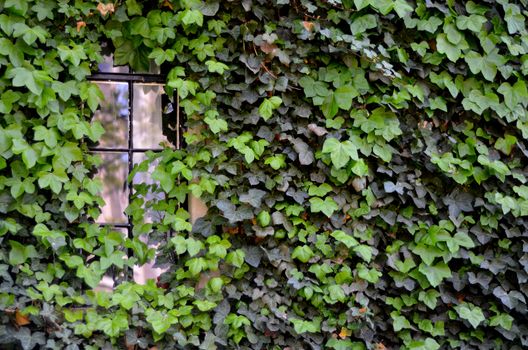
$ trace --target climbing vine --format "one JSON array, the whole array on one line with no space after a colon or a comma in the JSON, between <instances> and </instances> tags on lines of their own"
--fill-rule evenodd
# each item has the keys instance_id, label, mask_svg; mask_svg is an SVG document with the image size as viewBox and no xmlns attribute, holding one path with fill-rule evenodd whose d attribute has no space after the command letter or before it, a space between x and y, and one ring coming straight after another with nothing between
<instances>
[{"instance_id":1,"label":"climbing vine","mask_svg":"<svg viewBox=\"0 0 528 350\"><path fill-rule=\"evenodd\" d=\"M159 349L422 349L519 349L528 346L527 314L528 280L528 189L526 173L528 41L526 1L345 0L143 1L0 0L0 325L0 345L24 349L146 349L156 345ZM127 212L135 225L131 237L94 223L102 207L101 182L93 176L102 160L87 150L106 132L92 117L104 95L88 78L107 54L113 54L115 64L144 72L153 61L167 73L166 92L178 92L181 114L186 116L185 147L179 151L168 146L134 168L134 174L148 172L155 183L137 184ZM128 270L153 260L166 272L142 286L124 278ZM208 214L192 224L186 205L189 194L202 199L208 207ZM96 291L102 277L110 272L117 278L113 292ZM153 221L144 220L150 211L159 213Z\"/></svg>"}]
</instances>

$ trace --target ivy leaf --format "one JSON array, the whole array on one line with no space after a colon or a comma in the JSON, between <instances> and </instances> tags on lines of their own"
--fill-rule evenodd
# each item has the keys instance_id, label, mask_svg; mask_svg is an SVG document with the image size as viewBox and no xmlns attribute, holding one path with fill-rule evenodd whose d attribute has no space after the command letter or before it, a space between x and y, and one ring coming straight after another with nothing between
<instances>
[{"instance_id":1,"label":"ivy leaf","mask_svg":"<svg viewBox=\"0 0 528 350\"><path fill-rule=\"evenodd\" d=\"M312 213L314 213L323 212L327 217L331 217L331 216L335 211L339 209L339 208L336 202L330 197L326 197L324 200L318 197L315 197L310 199L310 208Z\"/></svg>"},{"instance_id":2,"label":"ivy leaf","mask_svg":"<svg viewBox=\"0 0 528 350\"><path fill-rule=\"evenodd\" d=\"M434 289L430 289L426 291L420 291L419 295L418 296L418 300L422 302L432 310L436 309L437 301L438 297L440 297L440 293Z\"/></svg>"},{"instance_id":3,"label":"ivy leaf","mask_svg":"<svg viewBox=\"0 0 528 350\"><path fill-rule=\"evenodd\" d=\"M369 6L369 4L370 0L354 0L354 4L356 7L357 11L359 11L368 6Z\"/></svg>"},{"instance_id":4,"label":"ivy leaf","mask_svg":"<svg viewBox=\"0 0 528 350\"><path fill-rule=\"evenodd\" d=\"M279 170L281 168L286 165L286 156L283 154L277 154L279 155L272 156L265 159L264 164L269 165L275 170Z\"/></svg>"},{"instance_id":5,"label":"ivy leaf","mask_svg":"<svg viewBox=\"0 0 528 350\"><path fill-rule=\"evenodd\" d=\"M448 278L451 277L451 271L447 265L443 262L441 262L430 266L423 263L419 264L419 270L427 279L432 286L436 287L440 285L444 278Z\"/></svg>"},{"instance_id":6,"label":"ivy leaf","mask_svg":"<svg viewBox=\"0 0 528 350\"><path fill-rule=\"evenodd\" d=\"M328 287L328 292L330 299L334 302L344 302L346 301L346 297L345 293L343 289L340 285L332 285Z\"/></svg>"},{"instance_id":7,"label":"ivy leaf","mask_svg":"<svg viewBox=\"0 0 528 350\"><path fill-rule=\"evenodd\" d=\"M454 308L457 313L462 319L467 320L471 324L473 328L477 328L485 319L484 315L480 307L474 305L470 303L463 303L454 307Z\"/></svg>"},{"instance_id":8,"label":"ivy leaf","mask_svg":"<svg viewBox=\"0 0 528 350\"><path fill-rule=\"evenodd\" d=\"M240 268L243 266L245 257L245 252L241 249L236 249L236 250L229 252L226 257L226 262L238 268Z\"/></svg>"},{"instance_id":9,"label":"ivy leaf","mask_svg":"<svg viewBox=\"0 0 528 350\"><path fill-rule=\"evenodd\" d=\"M83 47L79 45L74 45L71 48L65 45L61 45L57 47L57 49L60 57L63 62L70 61L74 66L78 66L81 62L81 60L86 59L87 57Z\"/></svg>"},{"instance_id":10,"label":"ivy leaf","mask_svg":"<svg viewBox=\"0 0 528 350\"><path fill-rule=\"evenodd\" d=\"M63 101L68 101L72 95L77 95L79 94L79 90L77 86L77 82L73 80L72 80L65 82L53 81L51 86L52 88L59 96Z\"/></svg>"},{"instance_id":11,"label":"ivy leaf","mask_svg":"<svg viewBox=\"0 0 528 350\"><path fill-rule=\"evenodd\" d=\"M318 186L314 185L311 185L308 192L309 196L317 196L321 197L325 196L328 192L332 191L332 186L326 183L324 183Z\"/></svg>"},{"instance_id":12,"label":"ivy leaf","mask_svg":"<svg viewBox=\"0 0 528 350\"><path fill-rule=\"evenodd\" d=\"M141 15L142 11L142 5L137 3L137 1L135 0L126 0L126 4L127 12L129 16L137 15Z\"/></svg>"},{"instance_id":13,"label":"ivy leaf","mask_svg":"<svg viewBox=\"0 0 528 350\"><path fill-rule=\"evenodd\" d=\"M478 74L480 71L486 79L490 81L493 81L496 75L497 71L497 65L486 58L482 56L478 53L474 51L470 51L464 58L473 74Z\"/></svg>"},{"instance_id":14,"label":"ivy leaf","mask_svg":"<svg viewBox=\"0 0 528 350\"><path fill-rule=\"evenodd\" d=\"M11 247L9 254L9 265L19 265L25 263L28 258L35 258L39 256L33 245L23 245L18 242L10 240L9 243Z\"/></svg>"},{"instance_id":15,"label":"ivy leaf","mask_svg":"<svg viewBox=\"0 0 528 350\"><path fill-rule=\"evenodd\" d=\"M100 102L104 99L104 95L97 84L84 82L80 84L80 96L83 100L87 101L88 105L92 112L96 111Z\"/></svg>"},{"instance_id":16,"label":"ivy leaf","mask_svg":"<svg viewBox=\"0 0 528 350\"><path fill-rule=\"evenodd\" d=\"M443 22L443 20L438 17L434 16L430 16L427 20L422 20L418 21L417 26L418 30L422 31L426 31L432 34L435 33L438 28Z\"/></svg>"},{"instance_id":17,"label":"ivy leaf","mask_svg":"<svg viewBox=\"0 0 528 350\"><path fill-rule=\"evenodd\" d=\"M267 194L268 193L259 189L248 189L250 190L246 193L240 194L239 199L241 202L249 204L255 208L260 208L262 204L262 200Z\"/></svg>"},{"instance_id":18,"label":"ivy leaf","mask_svg":"<svg viewBox=\"0 0 528 350\"><path fill-rule=\"evenodd\" d=\"M339 106L336 99L336 95L332 93L325 98L321 106L321 109L325 118L333 118L337 113L339 109Z\"/></svg>"},{"instance_id":19,"label":"ivy leaf","mask_svg":"<svg viewBox=\"0 0 528 350\"><path fill-rule=\"evenodd\" d=\"M507 82L502 83L496 91L504 96L504 101L507 107L512 111L516 108L519 103L523 103L523 105L526 105L526 101L528 98L528 91L526 85L524 81L519 78L516 83L512 86Z\"/></svg>"},{"instance_id":20,"label":"ivy leaf","mask_svg":"<svg viewBox=\"0 0 528 350\"><path fill-rule=\"evenodd\" d=\"M210 60L209 60L205 62L209 72L223 74L224 72L225 71L229 69L229 66L221 62Z\"/></svg>"},{"instance_id":21,"label":"ivy leaf","mask_svg":"<svg viewBox=\"0 0 528 350\"><path fill-rule=\"evenodd\" d=\"M214 110L210 110L205 113L205 117L204 120L208 125L211 131L216 134L222 131L227 131L228 129L228 125L227 123L224 119L218 118L219 115L217 111Z\"/></svg>"},{"instance_id":22,"label":"ivy leaf","mask_svg":"<svg viewBox=\"0 0 528 350\"><path fill-rule=\"evenodd\" d=\"M518 32L522 33L526 31L525 23L525 19L523 15L522 15L518 6L514 4L505 3L503 6L505 11L505 15L504 19L507 24L509 34L514 34Z\"/></svg>"},{"instance_id":23,"label":"ivy leaf","mask_svg":"<svg viewBox=\"0 0 528 350\"><path fill-rule=\"evenodd\" d=\"M463 38L461 34L457 29L454 24L450 23L444 25L444 32L449 42L456 45L460 43Z\"/></svg>"},{"instance_id":24,"label":"ivy leaf","mask_svg":"<svg viewBox=\"0 0 528 350\"><path fill-rule=\"evenodd\" d=\"M189 271L191 274L191 276L197 276L200 272L205 270L207 267L207 263L203 257L195 257L197 258L192 258L188 260L185 262L185 266L188 267Z\"/></svg>"},{"instance_id":25,"label":"ivy leaf","mask_svg":"<svg viewBox=\"0 0 528 350\"><path fill-rule=\"evenodd\" d=\"M376 28L378 24L377 25L377 20L376 16L371 14L366 14L368 15L361 16L355 19L350 26L351 32L355 35L363 33L367 30L369 29Z\"/></svg>"},{"instance_id":26,"label":"ivy leaf","mask_svg":"<svg viewBox=\"0 0 528 350\"><path fill-rule=\"evenodd\" d=\"M307 143L303 141L299 138L294 138L290 140L293 144L293 149L297 152L299 161L301 165L309 165L313 163L314 159L314 155L310 147Z\"/></svg>"},{"instance_id":27,"label":"ivy leaf","mask_svg":"<svg viewBox=\"0 0 528 350\"><path fill-rule=\"evenodd\" d=\"M27 0L6 0L5 3L4 7L11 10L9 11L20 16L25 16L26 13L28 9L28 5Z\"/></svg>"},{"instance_id":28,"label":"ivy leaf","mask_svg":"<svg viewBox=\"0 0 528 350\"><path fill-rule=\"evenodd\" d=\"M282 103L282 99L280 97L276 96L272 96L272 97L264 99L264 100L259 107L258 112L259 110L259 115L265 120L267 121L273 115L273 111L279 107Z\"/></svg>"},{"instance_id":29,"label":"ivy leaf","mask_svg":"<svg viewBox=\"0 0 528 350\"><path fill-rule=\"evenodd\" d=\"M187 9L183 11L182 22L183 24L188 25L195 24L199 26L203 26L203 17L202 13L198 10L195 10Z\"/></svg>"},{"instance_id":30,"label":"ivy leaf","mask_svg":"<svg viewBox=\"0 0 528 350\"><path fill-rule=\"evenodd\" d=\"M135 17L129 22L130 28L130 33L134 35L139 35L145 38L149 38L151 32L150 31L150 26L147 18L143 17Z\"/></svg>"},{"instance_id":31,"label":"ivy leaf","mask_svg":"<svg viewBox=\"0 0 528 350\"><path fill-rule=\"evenodd\" d=\"M508 314L502 313L503 314L498 314L490 318L490 322L489 326L492 327L500 326L506 330L511 330L513 324L514 318Z\"/></svg>"},{"instance_id":32,"label":"ivy leaf","mask_svg":"<svg viewBox=\"0 0 528 350\"><path fill-rule=\"evenodd\" d=\"M357 160L359 159L356 146L352 142L348 141L341 142L335 138L329 138L324 141L322 152L325 153L329 153L332 162L336 169L339 169L345 166L351 160Z\"/></svg>"},{"instance_id":33,"label":"ivy leaf","mask_svg":"<svg viewBox=\"0 0 528 350\"><path fill-rule=\"evenodd\" d=\"M314 252L313 251L309 246L305 245L301 246L297 246L292 252L291 257L300 261L304 263L306 263L314 256Z\"/></svg>"},{"instance_id":34,"label":"ivy leaf","mask_svg":"<svg viewBox=\"0 0 528 350\"><path fill-rule=\"evenodd\" d=\"M399 332L403 329L412 329L410 322L403 316L398 313L399 312L394 311L391 313L391 317L393 321L393 327L395 332Z\"/></svg>"},{"instance_id":35,"label":"ivy leaf","mask_svg":"<svg viewBox=\"0 0 528 350\"><path fill-rule=\"evenodd\" d=\"M331 236L337 240L338 241L344 244L347 248L351 248L359 245L359 242L352 236L340 230L336 230L331 233Z\"/></svg>"},{"instance_id":36,"label":"ivy leaf","mask_svg":"<svg viewBox=\"0 0 528 350\"><path fill-rule=\"evenodd\" d=\"M111 318L105 318L101 319L98 323L98 328L110 337L114 338L118 336L122 330L128 329L129 326L128 321L128 315L120 310L117 313L113 314Z\"/></svg>"},{"instance_id":37,"label":"ivy leaf","mask_svg":"<svg viewBox=\"0 0 528 350\"><path fill-rule=\"evenodd\" d=\"M22 159L24 163L28 169L33 167L35 166L38 159L39 158L37 153L32 147L28 145L22 153Z\"/></svg>"},{"instance_id":38,"label":"ivy leaf","mask_svg":"<svg viewBox=\"0 0 528 350\"><path fill-rule=\"evenodd\" d=\"M18 37L22 36L22 38L28 45L32 45L37 39L42 43L46 43L46 37L48 36L48 32L43 28L39 26L30 27L23 23L20 22L13 25L13 36Z\"/></svg>"},{"instance_id":39,"label":"ivy leaf","mask_svg":"<svg viewBox=\"0 0 528 350\"><path fill-rule=\"evenodd\" d=\"M456 24L459 29L461 30L465 30L467 29L476 33L480 32L483 25L483 24L487 22L487 19L483 16L475 14L473 14L469 16L457 16L456 20Z\"/></svg>"},{"instance_id":40,"label":"ivy leaf","mask_svg":"<svg viewBox=\"0 0 528 350\"><path fill-rule=\"evenodd\" d=\"M190 237L186 239L186 249L190 256L192 257L196 255L204 248L204 244L199 240L196 240Z\"/></svg>"},{"instance_id":41,"label":"ivy leaf","mask_svg":"<svg viewBox=\"0 0 528 350\"><path fill-rule=\"evenodd\" d=\"M395 0L394 3L394 10L398 15L401 19L405 17L410 13L414 11L413 7L405 0Z\"/></svg>"},{"instance_id":42,"label":"ivy leaf","mask_svg":"<svg viewBox=\"0 0 528 350\"><path fill-rule=\"evenodd\" d=\"M362 259L368 263L372 260L373 250L373 248L367 245L363 244L353 247L353 251L359 255Z\"/></svg>"},{"instance_id":43,"label":"ivy leaf","mask_svg":"<svg viewBox=\"0 0 528 350\"><path fill-rule=\"evenodd\" d=\"M6 72L6 78L12 78L12 84L16 87L20 87L24 86L28 88L31 92L39 96L42 92L44 84L40 81L36 79L34 72L24 67L15 67L17 68L8 69Z\"/></svg>"},{"instance_id":44,"label":"ivy leaf","mask_svg":"<svg viewBox=\"0 0 528 350\"><path fill-rule=\"evenodd\" d=\"M345 110L349 110L351 108L352 104L352 100L359 95L358 91L352 86L343 86L338 88L337 88L335 92L334 93L335 102L337 103L338 107Z\"/></svg>"},{"instance_id":45,"label":"ivy leaf","mask_svg":"<svg viewBox=\"0 0 528 350\"><path fill-rule=\"evenodd\" d=\"M442 33L443 34L440 34L436 37L437 47L438 52L442 53L446 55L450 61L455 62L460 58L461 54L461 50L459 45L450 43L448 39L447 38L446 34Z\"/></svg>"}]
</instances>

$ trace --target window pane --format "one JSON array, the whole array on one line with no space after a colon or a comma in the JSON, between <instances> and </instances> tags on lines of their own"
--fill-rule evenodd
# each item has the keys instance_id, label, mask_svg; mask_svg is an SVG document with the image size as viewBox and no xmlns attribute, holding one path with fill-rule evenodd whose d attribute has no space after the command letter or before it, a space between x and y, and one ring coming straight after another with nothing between
<instances>
[{"instance_id":1,"label":"window pane","mask_svg":"<svg viewBox=\"0 0 528 350\"><path fill-rule=\"evenodd\" d=\"M99 147L114 148L128 148L128 124L129 112L128 108L129 100L128 83L104 82L97 82L104 95L104 99L101 103L100 108L94 113L94 119L100 122L105 130L105 134L100 138Z\"/></svg>"},{"instance_id":2,"label":"window pane","mask_svg":"<svg viewBox=\"0 0 528 350\"><path fill-rule=\"evenodd\" d=\"M155 184L157 188L159 184L158 182L153 180L151 176L156 166L160 162L157 160L154 162L150 162L147 172L140 172L136 173L132 181L134 185L151 185ZM158 222L162 220L162 213L154 210L151 208L145 208L144 222ZM165 198L164 193L156 193L152 190L149 190L146 196L143 197L145 201L160 201ZM137 165L147 159L146 155L143 153L135 153L133 156L134 165Z\"/></svg>"},{"instance_id":3,"label":"window pane","mask_svg":"<svg viewBox=\"0 0 528 350\"><path fill-rule=\"evenodd\" d=\"M100 179L103 185L103 189L101 195L106 204L101 209L101 214L97 220L98 223L127 223L127 216L123 213L128 204L128 187L126 182L128 170L128 155L122 152L120 153L99 153L103 161L96 176Z\"/></svg>"},{"instance_id":4,"label":"window pane","mask_svg":"<svg viewBox=\"0 0 528 350\"><path fill-rule=\"evenodd\" d=\"M133 143L135 148L150 148L161 149L160 143L167 143L167 138L163 135L162 126L162 104L161 97L164 92L163 87L159 85L139 84L134 84L133 115Z\"/></svg>"},{"instance_id":5,"label":"window pane","mask_svg":"<svg viewBox=\"0 0 528 350\"><path fill-rule=\"evenodd\" d=\"M105 56L103 57L104 61L98 65L99 71L99 72L106 73L128 73L129 71L129 67L127 66L114 66L113 63L113 56Z\"/></svg>"}]
</instances>

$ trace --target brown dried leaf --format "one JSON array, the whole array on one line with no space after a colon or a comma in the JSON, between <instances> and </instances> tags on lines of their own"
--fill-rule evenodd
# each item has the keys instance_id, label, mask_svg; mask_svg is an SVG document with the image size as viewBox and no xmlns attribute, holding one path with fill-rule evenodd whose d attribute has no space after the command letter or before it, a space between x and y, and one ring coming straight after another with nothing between
<instances>
[{"instance_id":1,"label":"brown dried leaf","mask_svg":"<svg viewBox=\"0 0 528 350\"><path fill-rule=\"evenodd\" d=\"M86 26L86 22L82 21L78 21L76 26L77 30L77 32L80 32L81 28Z\"/></svg>"},{"instance_id":2,"label":"brown dried leaf","mask_svg":"<svg viewBox=\"0 0 528 350\"><path fill-rule=\"evenodd\" d=\"M352 331L345 328L342 328L339 334L339 336L341 339L345 339L347 337L351 336L352 332Z\"/></svg>"},{"instance_id":3,"label":"brown dried leaf","mask_svg":"<svg viewBox=\"0 0 528 350\"><path fill-rule=\"evenodd\" d=\"M99 3L97 7L97 10L100 12L102 16L106 16L108 13L112 13L115 11L114 4L112 3L105 4L101 3Z\"/></svg>"},{"instance_id":4,"label":"brown dried leaf","mask_svg":"<svg viewBox=\"0 0 528 350\"><path fill-rule=\"evenodd\" d=\"M162 3L162 7L167 7L172 10L173 10L173 6L169 0L164 0L163 5Z\"/></svg>"},{"instance_id":5,"label":"brown dried leaf","mask_svg":"<svg viewBox=\"0 0 528 350\"><path fill-rule=\"evenodd\" d=\"M314 23L312 22L307 21L303 21L302 23L304 28L308 31L310 32L312 31L314 27Z\"/></svg>"},{"instance_id":6,"label":"brown dried leaf","mask_svg":"<svg viewBox=\"0 0 528 350\"><path fill-rule=\"evenodd\" d=\"M22 326L27 325L30 323L29 316L22 313L17 309L16 312L15 317L15 321L18 326Z\"/></svg>"},{"instance_id":7,"label":"brown dried leaf","mask_svg":"<svg viewBox=\"0 0 528 350\"><path fill-rule=\"evenodd\" d=\"M265 53L268 54L273 53L277 50L277 46L273 44L270 44L266 42L263 42L260 46L261 50Z\"/></svg>"}]
</instances>

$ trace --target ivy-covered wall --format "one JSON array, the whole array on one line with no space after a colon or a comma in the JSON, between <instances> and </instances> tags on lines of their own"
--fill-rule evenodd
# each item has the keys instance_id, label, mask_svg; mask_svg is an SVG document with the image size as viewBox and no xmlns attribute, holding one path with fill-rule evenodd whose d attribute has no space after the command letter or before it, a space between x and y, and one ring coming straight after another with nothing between
<instances>
[{"instance_id":1,"label":"ivy-covered wall","mask_svg":"<svg viewBox=\"0 0 528 350\"><path fill-rule=\"evenodd\" d=\"M526 80L528 65L527 1L345 0L139 1L0 0L0 347L10 349L216 349L423 349L520 349L528 347L528 189L527 183L528 95ZM138 184L127 213L134 222L133 238L92 223L99 214L101 183L92 178L101 160L87 150L105 131L90 120L103 95L87 77L96 70L103 53L113 53L116 64L127 64L140 72L152 59L168 73L166 91L177 90L187 129L185 148L153 154L134 171L150 172L159 185ZM157 280L140 286L123 277L133 265L149 261L157 254L156 263L169 269ZM208 214L192 226L184 203L189 193L199 197L208 205ZM118 283L113 293L93 291L104 274L114 274ZM160 220L145 222L147 211L157 211Z\"/></svg>"}]
</instances>

